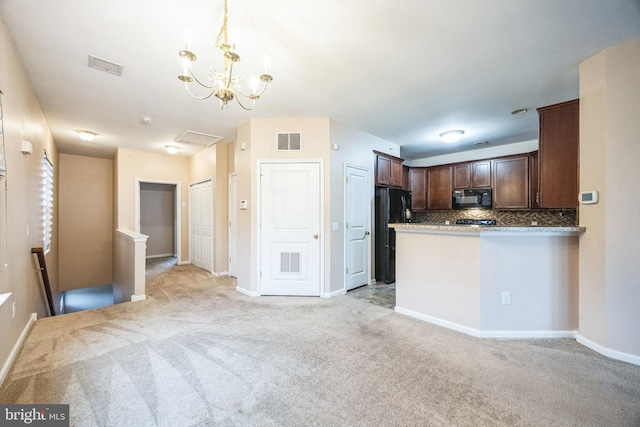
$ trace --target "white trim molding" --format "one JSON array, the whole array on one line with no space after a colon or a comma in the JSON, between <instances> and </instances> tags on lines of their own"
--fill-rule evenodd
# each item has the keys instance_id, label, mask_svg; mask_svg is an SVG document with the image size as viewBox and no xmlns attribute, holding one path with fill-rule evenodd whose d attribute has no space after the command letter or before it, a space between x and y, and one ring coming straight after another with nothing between
<instances>
[{"instance_id":1,"label":"white trim molding","mask_svg":"<svg viewBox=\"0 0 640 427\"><path fill-rule=\"evenodd\" d=\"M142 294L144 295L132 295L131 298L131 302L133 302L142 301L147 299L146 294Z\"/></svg>"},{"instance_id":2,"label":"white trim molding","mask_svg":"<svg viewBox=\"0 0 640 427\"><path fill-rule=\"evenodd\" d=\"M566 330L508 330L486 331L479 330L452 322L406 309L395 306L395 312L405 315L440 326L473 336L477 338L511 338L515 339L532 338L575 338L578 331Z\"/></svg>"},{"instance_id":3,"label":"white trim molding","mask_svg":"<svg viewBox=\"0 0 640 427\"><path fill-rule=\"evenodd\" d=\"M343 288L342 288L335 291L327 293L325 292L321 294L321 297L324 298L332 298L340 295L344 295L348 292Z\"/></svg>"},{"instance_id":4,"label":"white trim molding","mask_svg":"<svg viewBox=\"0 0 640 427\"><path fill-rule=\"evenodd\" d=\"M215 272L211 272L212 275L216 277L227 276L229 276L229 272L223 271L225 272L219 272L221 273Z\"/></svg>"},{"instance_id":5,"label":"white trim molding","mask_svg":"<svg viewBox=\"0 0 640 427\"><path fill-rule=\"evenodd\" d=\"M238 286L236 286L236 291L247 296L252 297L257 297L261 295L257 292L252 292Z\"/></svg>"},{"instance_id":6,"label":"white trim molding","mask_svg":"<svg viewBox=\"0 0 640 427\"><path fill-rule=\"evenodd\" d=\"M607 357L640 366L640 356L614 350L605 347L578 334L577 334L576 338L577 342L589 348L594 351L603 355Z\"/></svg>"},{"instance_id":7,"label":"white trim molding","mask_svg":"<svg viewBox=\"0 0 640 427\"><path fill-rule=\"evenodd\" d=\"M26 325L18 339L4 364L0 373L0 386L2 386L12 366L14 361L22 346L30 330L37 319L37 313L32 313Z\"/></svg>"}]
</instances>

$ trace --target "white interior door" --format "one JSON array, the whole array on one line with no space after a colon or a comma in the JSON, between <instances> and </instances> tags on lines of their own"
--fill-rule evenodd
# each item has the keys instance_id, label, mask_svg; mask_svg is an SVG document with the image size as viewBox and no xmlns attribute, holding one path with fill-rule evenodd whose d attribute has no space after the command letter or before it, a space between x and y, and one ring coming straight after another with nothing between
<instances>
[{"instance_id":1,"label":"white interior door","mask_svg":"<svg viewBox=\"0 0 640 427\"><path fill-rule=\"evenodd\" d=\"M345 264L346 268L345 275L345 291L370 283L370 263L371 250L370 227L371 210L370 199L369 170L348 166L345 169Z\"/></svg>"},{"instance_id":2,"label":"white interior door","mask_svg":"<svg viewBox=\"0 0 640 427\"><path fill-rule=\"evenodd\" d=\"M266 295L320 296L321 212L320 163L294 163L268 164L261 164L260 207L260 294Z\"/></svg>"},{"instance_id":3,"label":"white interior door","mask_svg":"<svg viewBox=\"0 0 640 427\"><path fill-rule=\"evenodd\" d=\"M239 209L237 193L238 191L237 187L238 183L236 173L230 175L229 180L229 197L228 201L229 211L229 260L228 271L231 276L237 277L238 269L237 246L238 248L238 211Z\"/></svg>"},{"instance_id":4,"label":"white interior door","mask_svg":"<svg viewBox=\"0 0 640 427\"><path fill-rule=\"evenodd\" d=\"M201 183L190 185L190 260L193 265L211 272L213 271L212 261L213 255L213 201L212 182L209 180Z\"/></svg>"}]
</instances>

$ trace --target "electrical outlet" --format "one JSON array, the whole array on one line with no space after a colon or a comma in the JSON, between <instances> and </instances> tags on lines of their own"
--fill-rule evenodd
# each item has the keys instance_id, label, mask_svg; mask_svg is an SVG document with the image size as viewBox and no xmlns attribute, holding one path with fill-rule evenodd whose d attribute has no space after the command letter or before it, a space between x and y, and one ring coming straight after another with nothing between
<instances>
[{"instance_id":1,"label":"electrical outlet","mask_svg":"<svg viewBox=\"0 0 640 427\"><path fill-rule=\"evenodd\" d=\"M511 303L510 298L510 292L502 292L502 304L504 305L508 305Z\"/></svg>"},{"instance_id":2,"label":"electrical outlet","mask_svg":"<svg viewBox=\"0 0 640 427\"><path fill-rule=\"evenodd\" d=\"M15 318L16 312L16 302L13 302L12 307L12 318Z\"/></svg>"},{"instance_id":3,"label":"electrical outlet","mask_svg":"<svg viewBox=\"0 0 640 427\"><path fill-rule=\"evenodd\" d=\"M537 221L531 221L531 226L536 226L538 225Z\"/></svg>"}]
</instances>

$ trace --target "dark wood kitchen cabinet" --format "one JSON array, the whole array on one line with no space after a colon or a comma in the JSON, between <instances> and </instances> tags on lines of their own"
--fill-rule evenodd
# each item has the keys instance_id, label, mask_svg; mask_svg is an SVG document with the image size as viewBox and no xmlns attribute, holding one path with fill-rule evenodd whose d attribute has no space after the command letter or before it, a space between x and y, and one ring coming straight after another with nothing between
<instances>
[{"instance_id":1,"label":"dark wood kitchen cabinet","mask_svg":"<svg viewBox=\"0 0 640 427\"><path fill-rule=\"evenodd\" d=\"M539 190L538 186L539 182L539 169L538 152L536 151L529 154L529 165L530 177L529 181L530 185L530 209L539 209Z\"/></svg>"},{"instance_id":2,"label":"dark wood kitchen cabinet","mask_svg":"<svg viewBox=\"0 0 640 427\"><path fill-rule=\"evenodd\" d=\"M375 185L397 187L402 187L403 173L403 164L404 160L381 152L373 151L376 155L375 160Z\"/></svg>"},{"instance_id":3,"label":"dark wood kitchen cabinet","mask_svg":"<svg viewBox=\"0 0 640 427\"><path fill-rule=\"evenodd\" d=\"M484 188L491 187L491 161L488 160L484 161L478 161L476 162L453 164L453 185L454 189Z\"/></svg>"},{"instance_id":4,"label":"dark wood kitchen cabinet","mask_svg":"<svg viewBox=\"0 0 640 427\"><path fill-rule=\"evenodd\" d=\"M427 169L427 210L443 210L452 209L452 166L450 165L445 166L431 167Z\"/></svg>"},{"instance_id":5,"label":"dark wood kitchen cabinet","mask_svg":"<svg viewBox=\"0 0 640 427\"><path fill-rule=\"evenodd\" d=\"M409 172L410 168L407 166L402 165L402 189L410 191Z\"/></svg>"},{"instance_id":6,"label":"dark wood kitchen cabinet","mask_svg":"<svg viewBox=\"0 0 640 427\"><path fill-rule=\"evenodd\" d=\"M495 159L493 162L494 175L493 176L493 209L529 209L530 192L529 181L529 165L530 159L529 155L518 156Z\"/></svg>"},{"instance_id":7,"label":"dark wood kitchen cabinet","mask_svg":"<svg viewBox=\"0 0 640 427\"><path fill-rule=\"evenodd\" d=\"M536 109L539 114L539 188L539 204L541 208L576 208L578 204L579 172L578 168L579 156L579 99Z\"/></svg>"},{"instance_id":8,"label":"dark wood kitchen cabinet","mask_svg":"<svg viewBox=\"0 0 640 427\"><path fill-rule=\"evenodd\" d=\"M427 168L409 168L409 189L412 193L412 210L417 211L423 211L427 209Z\"/></svg>"}]
</instances>

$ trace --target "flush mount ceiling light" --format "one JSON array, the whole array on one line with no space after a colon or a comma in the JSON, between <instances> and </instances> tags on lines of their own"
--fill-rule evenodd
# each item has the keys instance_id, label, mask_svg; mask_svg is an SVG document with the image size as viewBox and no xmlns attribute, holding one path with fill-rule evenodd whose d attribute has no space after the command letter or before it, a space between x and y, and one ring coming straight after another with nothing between
<instances>
[{"instance_id":1,"label":"flush mount ceiling light","mask_svg":"<svg viewBox=\"0 0 640 427\"><path fill-rule=\"evenodd\" d=\"M173 145L166 145L165 148L169 154L176 154L180 148L180 147Z\"/></svg>"},{"instance_id":2,"label":"flush mount ceiling light","mask_svg":"<svg viewBox=\"0 0 640 427\"><path fill-rule=\"evenodd\" d=\"M76 131L81 139L88 142L92 141L97 135L97 133L91 131L80 129Z\"/></svg>"},{"instance_id":3,"label":"flush mount ceiling light","mask_svg":"<svg viewBox=\"0 0 640 427\"><path fill-rule=\"evenodd\" d=\"M462 136L465 132L461 130L451 130L442 133L439 135L445 142L450 143L454 143L458 141Z\"/></svg>"},{"instance_id":4,"label":"flush mount ceiling light","mask_svg":"<svg viewBox=\"0 0 640 427\"><path fill-rule=\"evenodd\" d=\"M517 109L511 112L510 114L513 115L520 115L525 113L529 110L525 108L520 108L522 109Z\"/></svg>"},{"instance_id":5,"label":"flush mount ceiling light","mask_svg":"<svg viewBox=\"0 0 640 427\"><path fill-rule=\"evenodd\" d=\"M234 77L232 74L233 70L233 64L240 61L240 56L231 49L236 47L228 42L227 25L228 16L227 7L227 0L224 0L224 10L223 23L216 40L215 47L219 49L223 52L224 62L224 67L221 73L213 67L210 68L210 74L206 77L212 84L208 84L197 78L191 70L190 63L196 61L196 55L187 48L179 52L179 56L182 58L184 67L183 74L177 77L185 83L185 87L188 93L193 97L197 99L206 99L214 95L220 100L221 109L227 108L229 102L235 98L239 105L246 110L250 110L254 108L256 102L265 91L267 86L274 78L266 72L258 77L263 85L259 92L257 80L253 85L252 92L248 94L243 92L240 88L239 83L242 79L238 76ZM211 92L202 96L193 95L188 84L194 81ZM240 95L250 102L243 104L240 99Z\"/></svg>"}]
</instances>

